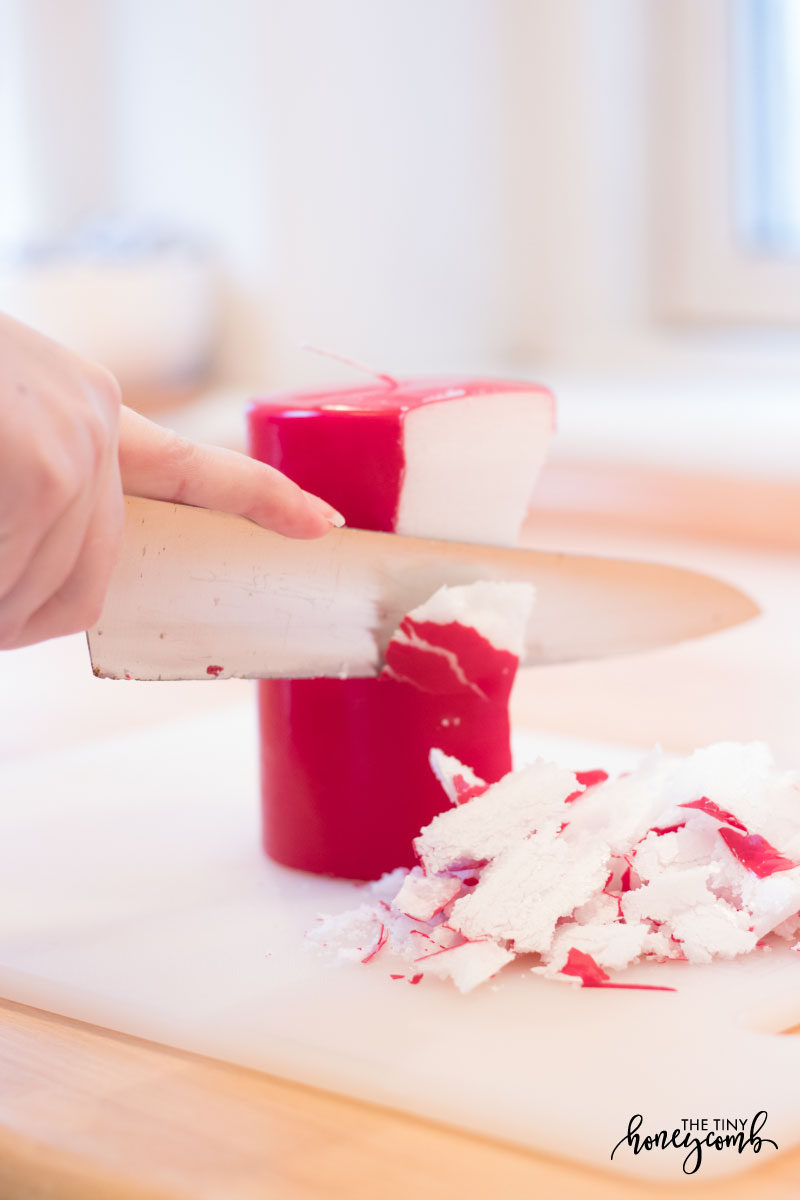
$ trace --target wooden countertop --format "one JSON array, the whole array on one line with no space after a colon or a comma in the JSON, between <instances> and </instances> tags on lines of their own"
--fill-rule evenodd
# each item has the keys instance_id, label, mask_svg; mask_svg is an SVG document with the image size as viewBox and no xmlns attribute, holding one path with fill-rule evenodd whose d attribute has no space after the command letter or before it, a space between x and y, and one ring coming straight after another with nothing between
<instances>
[{"instance_id":1,"label":"wooden countertop","mask_svg":"<svg viewBox=\"0 0 800 1200\"><path fill-rule=\"evenodd\" d=\"M259 1074L146 1043L8 1003L0 1003L0 1196L6 1200L303 1200L323 1196L395 1200L453 1200L497 1194L511 1200L558 1197L579 1200L677 1200L686 1196L688 1180L669 1186L637 1184ZM695 1184L694 1193L706 1200L751 1200L755 1176L763 1200L794 1200L800 1190L800 1149L775 1158L736 1180Z\"/></svg>"},{"instance_id":2,"label":"wooden countertop","mask_svg":"<svg viewBox=\"0 0 800 1200\"><path fill-rule=\"evenodd\" d=\"M637 1184L245 1070L133 1039L7 1002L0 1002L0 1200L244 1200L267 1196L288 1200L319 1196L461 1198L499 1191L510 1200L555 1196L596 1200L685 1197L688 1180L667 1187ZM700 566L743 585L759 598L766 615L750 627L676 649L616 662L580 664L525 673L514 693L514 723L548 732L686 750L719 737L765 737L785 765L800 765L800 644L796 619L800 558L789 549L765 550L671 537L655 542L640 531L585 526L562 516L531 519L527 539L543 546L650 557ZM113 693L90 677L81 639L68 639L0 658L0 752L7 758L34 755L44 739L54 748L239 700L248 684L173 685L159 696L145 685L121 684ZM715 1184L690 1181L707 1200L750 1198L755 1180L765 1200L793 1200L800 1192L800 1148L758 1163L753 1173Z\"/></svg>"}]
</instances>

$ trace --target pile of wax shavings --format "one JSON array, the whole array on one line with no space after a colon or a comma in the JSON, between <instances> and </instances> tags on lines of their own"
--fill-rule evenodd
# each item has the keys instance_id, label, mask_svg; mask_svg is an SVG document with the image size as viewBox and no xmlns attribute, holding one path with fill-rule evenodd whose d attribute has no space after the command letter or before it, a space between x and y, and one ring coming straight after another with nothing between
<instances>
[{"instance_id":1,"label":"pile of wax shavings","mask_svg":"<svg viewBox=\"0 0 800 1200\"><path fill-rule=\"evenodd\" d=\"M676 763L654 750L634 772L610 780L603 771L576 773L541 760L488 786L455 759L433 750L430 762L453 807L433 819L414 841L420 866L392 871L367 887L368 899L350 912L321 918L308 939L333 960L387 965L393 978L415 983L428 974L452 980L462 993L471 990L520 956L535 956L531 970L547 977L594 986L639 988L647 985L610 981L608 973L643 961L704 963L749 953L773 933L800 948L800 774L778 773L765 744L719 743Z\"/></svg>"}]
</instances>

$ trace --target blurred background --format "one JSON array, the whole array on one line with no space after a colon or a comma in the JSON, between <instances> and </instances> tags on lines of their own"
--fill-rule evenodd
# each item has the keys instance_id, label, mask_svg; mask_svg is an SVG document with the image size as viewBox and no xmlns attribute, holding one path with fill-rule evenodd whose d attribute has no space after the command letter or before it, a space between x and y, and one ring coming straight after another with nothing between
<instances>
[{"instance_id":1,"label":"blurred background","mask_svg":"<svg viewBox=\"0 0 800 1200\"><path fill-rule=\"evenodd\" d=\"M792 758L800 755L799 638L795 616L800 528L800 2L786 0L225 0L0 0L0 307L109 365L120 377L127 401L190 436L241 447L245 401L272 389L355 380L353 370L300 349L305 341L352 356L391 374L477 373L538 379L557 393L560 429L537 491L526 537L542 545L663 557L711 568L750 588L770 611L772 641L711 639L708 671L694 658L693 683L707 676L709 691L673 744L771 732ZM643 743L663 735L664 712L650 702L652 656L642 666L604 664L606 674L566 681L562 715L543 704L530 719L628 740L635 708ZM618 688L620 720L598 713L597 694ZM681 649L670 685L680 692ZM732 697L714 722L721 689Z\"/></svg>"},{"instance_id":2,"label":"blurred background","mask_svg":"<svg viewBox=\"0 0 800 1200\"><path fill-rule=\"evenodd\" d=\"M369 0L0 0L0 306L102 359L119 374L132 402L151 409L222 387L236 394L345 377L335 366L298 350L301 342L319 343L396 373L483 372L534 375L564 392L563 437L637 456L648 440L655 458L751 470L759 452L768 468L794 478L797 460L778 401L789 392L794 438L800 365L800 6L789 0ZM753 442L748 419L755 380L761 397L775 402L773 446ZM664 406L678 405L693 432L699 403L712 415L689 440L663 417Z\"/></svg>"}]
</instances>

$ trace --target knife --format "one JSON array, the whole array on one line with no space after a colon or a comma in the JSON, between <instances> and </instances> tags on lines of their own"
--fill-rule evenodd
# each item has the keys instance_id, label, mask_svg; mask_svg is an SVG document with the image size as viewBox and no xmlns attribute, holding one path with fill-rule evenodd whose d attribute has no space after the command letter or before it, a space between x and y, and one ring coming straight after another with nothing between
<instances>
[{"instance_id":1,"label":"knife","mask_svg":"<svg viewBox=\"0 0 800 1200\"><path fill-rule=\"evenodd\" d=\"M533 582L537 596L527 630L523 665L566 662L645 650L724 629L757 615L758 607L738 589L702 573L654 563L450 542L347 529L333 530L321 540L291 540L231 514L127 496L123 542L100 619L87 634L93 670L99 677L170 680L239 677L369 677L379 673L387 643L403 616L444 584L457 585L482 580Z\"/></svg>"}]
</instances>

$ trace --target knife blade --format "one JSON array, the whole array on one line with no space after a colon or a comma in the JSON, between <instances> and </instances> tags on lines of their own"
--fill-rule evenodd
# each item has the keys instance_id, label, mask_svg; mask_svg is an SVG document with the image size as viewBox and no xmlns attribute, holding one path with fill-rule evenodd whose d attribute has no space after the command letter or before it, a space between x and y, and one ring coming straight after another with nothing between
<instances>
[{"instance_id":1,"label":"knife blade","mask_svg":"<svg viewBox=\"0 0 800 1200\"><path fill-rule=\"evenodd\" d=\"M747 620L759 612L754 602L735 587L691 570L645 562L442 541L348 529L334 530L320 540L295 540L270 532L241 516L127 496L123 542L100 619L88 633L92 668L98 677L164 680L240 677L370 677L379 673L387 643L403 616L443 586L485 580L533 582L537 592L522 661L525 665L565 662L640 651L707 634Z\"/></svg>"}]
</instances>

